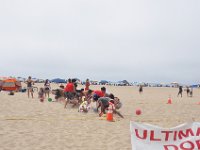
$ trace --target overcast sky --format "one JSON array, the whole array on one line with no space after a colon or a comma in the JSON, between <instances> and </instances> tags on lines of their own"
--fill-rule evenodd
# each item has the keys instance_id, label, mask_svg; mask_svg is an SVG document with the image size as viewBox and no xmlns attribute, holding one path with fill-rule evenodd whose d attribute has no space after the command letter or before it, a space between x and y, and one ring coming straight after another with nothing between
<instances>
[{"instance_id":1,"label":"overcast sky","mask_svg":"<svg viewBox=\"0 0 200 150\"><path fill-rule=\"evenodd\" d=\"M41 78L52 78L59 77L63 78L76 77L83 79L89 78L95 80L108 79L106 80L117 81L125 79L129 81L162 82L171 82L175 81L183 83L200 83L200 0L104 0L5 0L0 0L0 49L1 55L0 72L0 76L8 76L12 75L26 77L30 76Z\"/></svg>"}]
</instances>

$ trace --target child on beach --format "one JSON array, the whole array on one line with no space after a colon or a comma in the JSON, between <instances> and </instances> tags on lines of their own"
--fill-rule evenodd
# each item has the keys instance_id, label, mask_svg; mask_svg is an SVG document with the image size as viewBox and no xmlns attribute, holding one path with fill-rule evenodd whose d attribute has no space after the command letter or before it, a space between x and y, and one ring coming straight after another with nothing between
<instances>
[{"instance_id":1,"label":"child on beach","mask_svg":"<svg viewBox=\"0 0 200 150\"><path fill-rule=\"evenodd\" d=\"M40 100L40 102L44 102L44 95L45 93L44 88L40 88L39 92L38 93L38 97Z\"/></svg>"},{"instance_id":2,"label":"child on beach","mask_svg":"<svg viewBox=\"0 0 200 150\"><path fill-rule=\"evenodd\" d=\"M91 106L89 105L91 105L92 93L94 91L90 90L87 90L89 91L85 91L84 94L84 101L80 104L79 108L79 112L88 112L90 110Z\"/></svg>"},{"instance_id":3,"label":"child on beach","mask_svg":"<svg viewBox=\"0 0 200 150\"><path fill-rule=\"evenodd\" d=\"M89 103L91 103L92 97L92 95L93 91L91 90L86 91L84 92L85 100L86 101Z\"/></svg>"},{"instance_id":4,"label":"child on beach","mask_svg":"<svg viewBox=\"0 0 200 150\"><path fill-rule=\"evenodd\" d=\"M78 112L83 112L87 113L90 109L91 108L89 103L87 102L89 101L86 101L82 102L82 103L79 107Z\"/></svg>"},{"instance_id":5,"label":"child on beach","mask_svg":"<svg viewBox=\"0 0 200 150\"><path fill-rule=\"evenodd\" d=\"M83 88L79 90L76 90L75 97L78 101L80 105L82 102L82 101L84 94L84 89Z\"/></svg>"}]
</instances>

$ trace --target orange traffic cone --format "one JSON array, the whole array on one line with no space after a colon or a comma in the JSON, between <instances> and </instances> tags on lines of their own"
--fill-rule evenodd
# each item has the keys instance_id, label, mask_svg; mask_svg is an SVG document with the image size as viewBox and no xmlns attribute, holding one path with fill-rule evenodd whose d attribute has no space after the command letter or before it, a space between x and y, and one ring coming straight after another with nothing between
<instances>
[{"instance_id":1,"label":"orange traffic cone","mask_svg":"<svg viewBox=\"0 0 200 150\"><path fill-rule=\"evenodd\" d=\"M107 121L113 121L113 113L107 112Z\"/></svg>"},{"instance_id":2,"label":"orange traffic cone","mask_svg":"<svg viewBox=\"0 0 200 150\"><path fill-rule=\"evenodd\" d=\"M113 121L113 109L114 105L113 104L109 102L109 105L107 115L107 121Z\"/></svg>"},{"instance_id":3,"label":"orange traffic cone","mask_svg":"<svg viewBox=\"0 0 200 150\"><path fill-rule=\"evenodd\" d=\"M172 100L173 99L169 98L167 104L172 104Z\"/></svg>"}]
</instances>

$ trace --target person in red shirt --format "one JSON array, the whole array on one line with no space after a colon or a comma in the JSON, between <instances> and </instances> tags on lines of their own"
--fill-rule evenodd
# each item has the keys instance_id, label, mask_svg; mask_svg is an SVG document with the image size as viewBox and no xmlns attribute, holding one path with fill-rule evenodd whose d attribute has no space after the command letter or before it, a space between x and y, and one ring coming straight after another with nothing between
<instances>
[{"instance_id":1,"label":"person in red shirt","mask_svg":"<svg viewBox=\"0 0 200 150\"><path fill-rule=\"evenodd\" d=\"M71 79L68 79L68 82L65 88L64 89L64 93L66 100L64 108L66 108L66 107L68 103L68 102L75 105L72 106L74 106L78 104L78 100L75 99L75 88L74 84L73 84Z\"/></svg>"},{"instance_id":2,"label":"person in red shirt","mask_svg":"<svg viewBox=\"0 0 200 150\"><path fill-rule=\"evenodd\" d=\"M87 79L85 85L85 91L88 91L89 89L90 84L89 79Z\"/></svg>"},{"instance_id":3,"label":"person in red shirt","mask_svg":"<svg viewBox=\"0 0 200 150\"><path fill-rule=\"evenodd\" d=\"M106 92L106 88L104 87L102 87L101 90L98 90L94 91L93 96L93 100L96 101L101 97L104 97Z\"/></svg>"},{"instance_id":4,"label":"person in red shirt","mask_svg":"<svg viewBox=\"0 0 200 150\"><path fill-rule=\"evenodd\" d=\"M65 88L64 87L64 92L67 93L71 93L75 92L74 85L75 84L73 84L71 79L68 79L68 82Z\"/></svg>"}]
</instances>

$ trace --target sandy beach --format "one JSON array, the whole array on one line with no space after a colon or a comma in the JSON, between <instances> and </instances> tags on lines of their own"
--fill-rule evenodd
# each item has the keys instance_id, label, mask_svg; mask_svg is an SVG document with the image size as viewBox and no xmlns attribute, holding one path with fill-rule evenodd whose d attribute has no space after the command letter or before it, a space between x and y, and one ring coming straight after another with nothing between
<instances>
[{"instance_id":1,"label":"sandy beach","mask_svg":"<svg viewBox=\"0 0 200 150\"><path fill-rule=\"evenodd\" d=\"M86 114L78 113L77 108L72 108L69 104L65 110L64 105L58 102L48 102L46 98L44 103L39 102L37 93L34 93L34 99L28 98L27 93L17 93L13 96L9 96L7 92L0 92L0 99L1 103L0 108L0 150L62 150L66 149L75 150L131 150L131 142L129 125L131 119L137 122L148 123L164 127L173 127L186 122L195 121L200 122L200 105L196 105L200 100L200 89L194 89L193 93L194 93L193 97L187 97L185 90L182 98L177 96L178 88L152 88L148 87L144 88L143 94L139 94L138 87L126 87L106 86L107 90L120 98L123 104L123 106L120 111L124 115L124 119L115 116L115 122L109 122L102 118L99 118L97 114L92 111ZM142 109L142 114L137 116L134 111L138 108ZM166 104L169 96L169 95L171 95L172 101L172 105ZM100 89L101 86L91 86L90 89ZM59 86L55 84L51 84L52 88L55 89ZM35 84L39 87L44 84ZM51 98L54 98L54 95L50 95ZM78 88L82 87L80 84Z\"/></svg>"}]
</instances>

